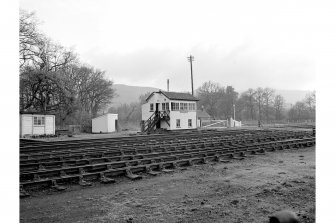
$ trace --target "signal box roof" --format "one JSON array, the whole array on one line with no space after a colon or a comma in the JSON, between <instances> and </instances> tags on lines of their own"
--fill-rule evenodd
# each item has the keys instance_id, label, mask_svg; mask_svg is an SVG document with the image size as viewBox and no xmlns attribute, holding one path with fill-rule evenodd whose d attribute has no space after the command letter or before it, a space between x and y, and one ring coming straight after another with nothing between
<instances>
[{"instance_id":1,"label":"signal box roof","mask_svg":"<svg viewBox=\"0 0 335 223\"><path fill-rule=\"evenodd\" d=\"M154 92L150 94L146 100L147 101L149 100L154 93L157 93L162 94L168 98L168 99L172 100L176 100L193 101L199 101L199 99L198 99L192 95L188 93L172 92L162 91L158 91L158 92Z\"/></svg>"}]
</instances>

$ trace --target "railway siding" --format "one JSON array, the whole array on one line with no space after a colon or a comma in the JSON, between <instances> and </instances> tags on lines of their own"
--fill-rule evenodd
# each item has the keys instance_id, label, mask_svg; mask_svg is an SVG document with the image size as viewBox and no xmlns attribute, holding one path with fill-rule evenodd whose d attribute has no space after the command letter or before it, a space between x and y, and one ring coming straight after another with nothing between
<instances>
[{"instance_id":1,"label":"railway siding","mask_svg":"<svg viewBox=\"0 0 335 223\"><path fill-rule=\"evenodd\" d=\"M114 176L125 176L132 179L140 179L143 173L154 176L161 173L170 172L177 168L210 162L229 162L235 159L240 160L268 152L287 149L298 149L315 145L315 138L310 132L302 131L272 130L240 130L212 131L187 131L176 134L154 135L100 139L67 141L47 143L42 142L30 144L24 143L20 145L20 181L21 195L26 197L31 189L35 190L46 186L59 190L64 190L66 185L70 183L77 183L83 186L91 185L91 181L99 181L103 183L115 182Z\"/></svg>"}]
</instances>

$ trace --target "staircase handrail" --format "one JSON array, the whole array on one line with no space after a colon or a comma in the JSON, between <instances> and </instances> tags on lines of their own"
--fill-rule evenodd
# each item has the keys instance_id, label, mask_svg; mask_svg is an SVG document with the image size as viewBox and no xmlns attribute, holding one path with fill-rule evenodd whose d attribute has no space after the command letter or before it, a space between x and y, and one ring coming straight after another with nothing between
<instances>
[{"instance_id":1,"label":"staircase handrail","mask_svg":"<svg viewBox=\"0 0 335 223\"><path fill-rule=\"evenodd\" d=\"M156 113L155 112L145 121L144 125L148 125L151 121L154 116L155 118Z\"/></svg>"},{"instance_id":2,"label":"staircase handrail","mask_svg":"<svg viewBox=\"0 0 335 223\"><path fill-rule=\"evenodd\" d=\"M162 111L155 111L144 123L144 132L151 131L159 120L165 120L168 124L170 127L170 123L165 119L170 117L170 110L166 110Z\"/></svg>"}]
</instances>

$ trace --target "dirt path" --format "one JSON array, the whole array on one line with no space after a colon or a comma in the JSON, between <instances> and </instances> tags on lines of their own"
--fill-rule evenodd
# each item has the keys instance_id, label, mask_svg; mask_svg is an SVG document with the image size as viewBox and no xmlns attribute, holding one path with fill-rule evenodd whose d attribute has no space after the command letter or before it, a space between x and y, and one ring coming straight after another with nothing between
<instances>
[{"instance_id":1,"label":"dirt path","mask_svg":"<svg viewBox=\"0 0 335 223\"><path fill-rule=\"evenodd\" d=\"M280 151L228 163L211 163L189 167L185 170L178 170L170 174L164 174L155 177L145 176L143 180L133 181L122 178L117 179L118 183L110 185L98 185L96 187L81 189L72 186L67 192L38 195L20 200L20 214L21 222L156 222L227 222L231 223L238 222L267 222L270 214L278 210L289 209L298 213L302 222L315 222L315 147L289 151Z\"/></svg>"}]
</instances>

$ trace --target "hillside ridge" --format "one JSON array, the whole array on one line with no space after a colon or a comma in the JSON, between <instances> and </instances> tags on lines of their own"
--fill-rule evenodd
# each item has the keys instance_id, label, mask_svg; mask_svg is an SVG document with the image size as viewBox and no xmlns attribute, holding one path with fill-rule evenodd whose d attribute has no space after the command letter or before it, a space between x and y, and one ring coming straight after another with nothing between
<instances>
[{"instance_id":1,"label":"hillside ridge","mask_svg":"<svg viewBox=\"0 0 335 223\"><path fill-rule=\"evenodd\" d=\"M120 105L125 103L129 104L130 103L136 102L138 101L140 96L148 92L158 91L159 89L160 88L148 87L138 86L134 86L122 84L114 84L113 87L115 89L117 96L113 98L111 106L116 107L120 106ZM302 90L287 90L275 89L275 94L279 94L283 96L285 100L285 104L287 105L294 104L298 101L300 101L304 99L306 95L307 94L311 92L312 91ZM238 91L239 95L240 94L244 91ZM164 90L166 89L161 89Z\"/></svg>"}]
</instances>

